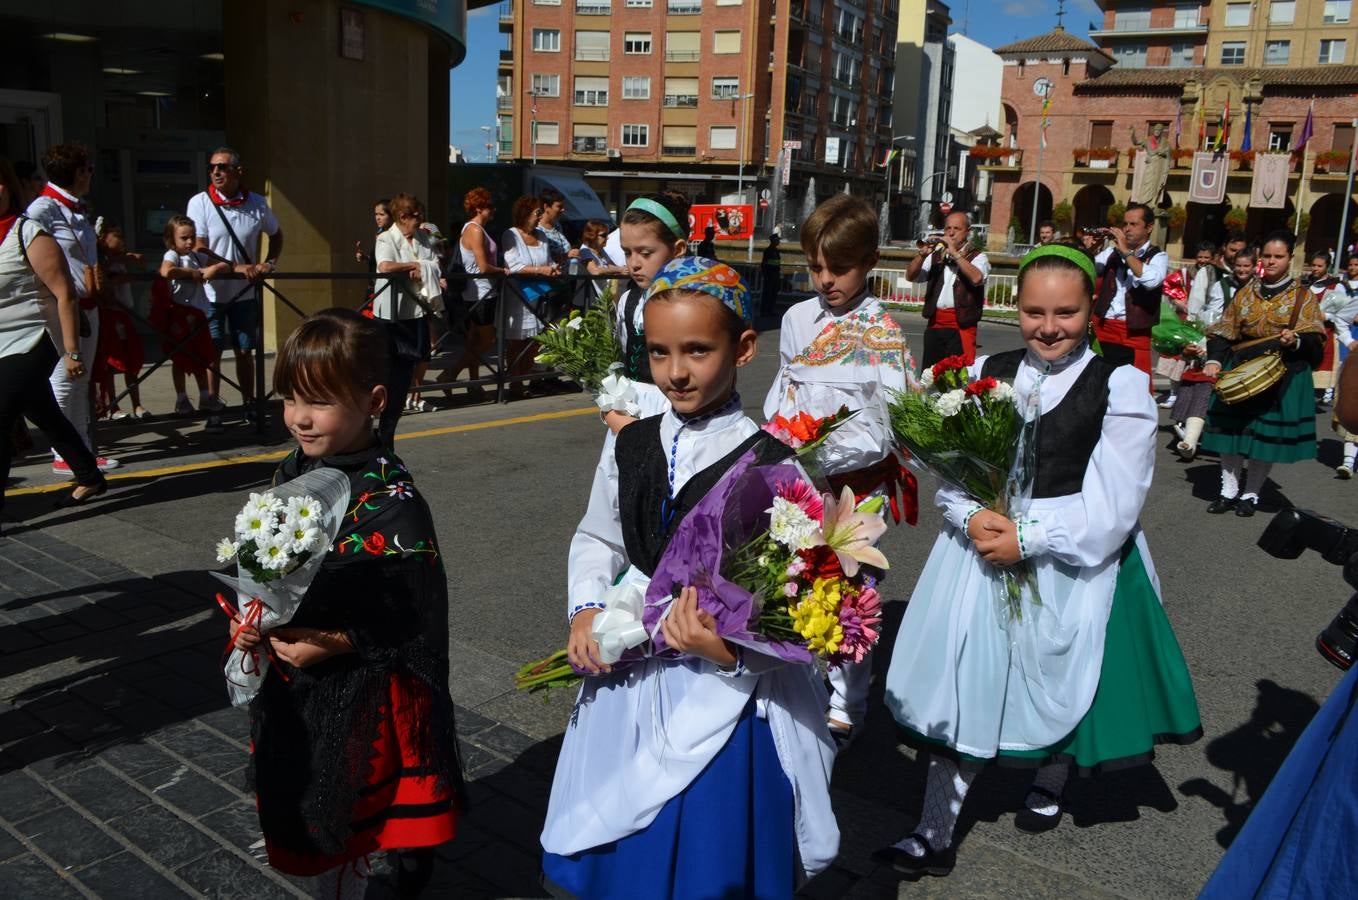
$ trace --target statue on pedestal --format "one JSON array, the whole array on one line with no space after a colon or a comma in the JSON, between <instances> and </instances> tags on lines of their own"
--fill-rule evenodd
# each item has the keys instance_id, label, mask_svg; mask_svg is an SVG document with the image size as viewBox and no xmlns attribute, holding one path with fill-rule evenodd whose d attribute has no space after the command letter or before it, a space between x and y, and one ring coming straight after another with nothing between
<instances>
[{"instance_id":1,"label":"statue on pedestal","mask_svg":"<svg viewBox=\"0 0 1358 900\"><path fill-rule=\"evenodd\" d=\"M1164 135L1165 125L1156 122L1150 129L1144 141L1138 141L1135 126L1131 127L1131 141L1145 156L1143 173L1132 201L1152 205L1157 203L1165 190L1171 163L1169 142Z\"/></svg>"}]
</instances>

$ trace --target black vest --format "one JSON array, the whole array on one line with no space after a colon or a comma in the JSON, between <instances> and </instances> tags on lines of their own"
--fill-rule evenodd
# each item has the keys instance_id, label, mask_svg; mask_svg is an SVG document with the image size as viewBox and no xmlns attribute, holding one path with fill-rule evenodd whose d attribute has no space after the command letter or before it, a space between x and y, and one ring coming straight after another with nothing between
<instances>
[{"instance_id":1,"label":"black vest","mask_svg":"<svg viewBox=\"0 0 1358 900\"><path fill-rule=\"evenodd\" d=\"M1124 296L1125 318L1127 328L1134 331L1149 329L1159 322L1162 286L1151 288L1129 286ZM1093 314L1101 318L1106 316L1123 275L1129 268L1125 260L1114 250L1104 271ZM1152 243L1140 257L1148 265L1157 254L1164 252Z\"/></svg>"},{"instance_id":2,"label":"black vest","mask_svg":"<svg viewBox=\"0 0 1358 900\"><path fill-rule=\"evenodd\" d=\"M650 369L644 334L634 327L635 312L645 296L645 290L633 284L623 293L622 304L622 314L623 332L622 336L623 374L633 381L651 384L653 379Z\"/></svg>"},{"instance_id":3,"label":"black vest","mask_svg":"<svg viewBox=\"0 0 1358 900\"><path fill-rule=\"evenodd\" d=\"M1109 394L1109 379L1116 367L1095 355L1058 405L1041 416L1037 430L1037 470L1032 496L1036 498L1060 497L1080 493L1090 458L1099 440ZM1027 351L1022 349L993 355L982 366L982 377L992 376L1012 383Z\"/></svg>"},{"instance_id":4,"label":"black vest","mask_svg":"<svg viewBox=\"0 0 1358 900\"><path fill-rule=\"evenodd\" d=\"M668 495L668 454L660 439L661 414L627 425L616 435L615 456L619 473L618 506L627 557L631 564L648 576L652 575L679 523L745 452L755 449L755 464L771 464L787 459L793 454L790 448L761 430L753 434L720 460L695 474L683 485L674 501L671 519L665 528L663 507Z\"/></svg>"}]
</instances>

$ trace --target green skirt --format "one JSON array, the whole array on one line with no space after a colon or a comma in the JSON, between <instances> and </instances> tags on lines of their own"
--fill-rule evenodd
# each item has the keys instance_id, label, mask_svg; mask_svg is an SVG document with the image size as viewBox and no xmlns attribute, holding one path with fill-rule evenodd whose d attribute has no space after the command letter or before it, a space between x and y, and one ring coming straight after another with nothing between
<instances>
[{"instance_id":1,"label":"green skirt","mask_svg":"<svg viewBox=\"0 0 1358 900\"><path fill-rule=\"evenodd\" d=\"M1260 397L1238 404L1227 404L1214 394L1208 411L1206 427L1200 446L1204 450L1221 454L1232 454L1263 462L1289 463L1316 459L1315 397L1311 370L1307 368L1286 374L1278 386Z\"/></svg>"},{"instance_id":2,"label":"green skirt","mask_svg":"<svg viewBox=\"0 0 1358 900\"><path fill-rule=\"evenodd\" d=\"M1100 679L1091 707L1074 730L1059 742L1040 750L1020 751L999 750L995 763L1009 767L1035 767L1057 761L1071 762L1081 776L1146 764L1153 760L1155 744L1189 744L1202 736L1201 720L1186 662L1134 541L1124 551L1107 628ZM904 742L921 749L976 763L992 761L963 754L937 740L902 727Z\"/></svg>"}]
</instances>

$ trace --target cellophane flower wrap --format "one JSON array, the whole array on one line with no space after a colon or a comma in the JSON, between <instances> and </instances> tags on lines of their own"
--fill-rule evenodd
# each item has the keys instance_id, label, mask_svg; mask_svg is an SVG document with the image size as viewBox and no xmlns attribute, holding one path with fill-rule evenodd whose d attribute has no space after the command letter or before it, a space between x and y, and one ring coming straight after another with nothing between
<instances>
[{"instance_id":1,"label":"cellophane flower wrap","mask_svg":"<svg viewBox=\"0 0 1358 900\"><path fill-rule=\"evenodd\" d=\"M920 392L896 392L888 405L894 436L913 462L984 507L1019 523L1028 508L1035 474L1037 413L1026 416L1012 384L990 377L973 379L964 358L957 356L944 359L922 373ZM1024 594L1035 605L1042 603L1028 562L1021 561L1013 566L995 568L998 598L1005 618L1021 619Z\"/></svg>"},{"instance_id":2,"label":"cellophane flower wrap","mask_svg":"<svg viewBox=\"0 0 1358 900\"><path fill-rule=\"evenodd\" d=\"M714 618L716 632L728 642L793 663L823 663L831 668L861 660L880 638L881 602L873 570L887 570L888 561L874 543L886 529L879 497L857 504L847 487L839 497L818 492L795 461L755 466L753 450L742 457L679 523L641 599L635 587L614 588L594 621L592 637L599 642L604 660L615 669L651 657L680 658L683 654L666 645L661 622L683 588L691 586L697 590L698 606ZM580 680L562 651L524 667L515 681L523 689L565 685Z\"/></svg>"},{"instance_id":3,"label":"cellophane flower wrap","mask_svg":"<svg viewBox=\"0 0 1358 900\"><path fill-rule=\"evenodd\" d=\"M636 395L630 380L621 375L622 348L615 330L615 283L609 281L596 302L584 310L573 310L565 320L550 326L535 338L541 348L535 359L537 363L555 367L593 394L601 411L615 410L637 416Z\"/></svg>"},{"instance_id":4,"label":"cellophane flower wrap","mask_svg":"<svg viewBox=\"0 0 1358 900\"><path fill-rule=\"evenodd\" d=\"M349 477L335 469L318 468L262 493L253 493L236 518L232 536L217 543L218 562L237 561L237 576L211 573L236 593L234 606L219 593L216 599L226 613L265 633L290 621L301 603L339 531L350 496ZM232 705L246 706L257 693L270 666L267 650L244 651L234 648L234 632L226 650L223 669Z\"/></svg>"},{"instance_id":5,"label":"cellophane flower wrap","mask_svg":"<svg viewBox=\"0 0 1358 900\"><path fill-rule=\"evenodd\" d=\"M1151 329L1151 346L1156 353L1165 356L1180 356L1188 344L1195 344L1205 347L1205 326L1197 320L1182 318L1169 301L1162 301L1160 321ZM1166 286L1165 291L1166 296L1173 296L1171 288ZM1177 270L1172 274L1179 275ZM1180 285L1179 292L1183 293Z\"/></svg>"}]
</instances>

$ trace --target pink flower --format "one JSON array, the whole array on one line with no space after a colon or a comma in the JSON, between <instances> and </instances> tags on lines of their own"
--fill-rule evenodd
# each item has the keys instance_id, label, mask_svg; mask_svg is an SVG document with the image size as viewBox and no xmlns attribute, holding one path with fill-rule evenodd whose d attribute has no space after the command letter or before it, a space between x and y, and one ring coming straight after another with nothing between
<instances>
[{"instance_id":1,"label":"pink flower","mask_svg":"<svg viewBox=\"0 0 1358 900\"><path fill-rule=\"evenodd\" d=\"M800 449L802 442L796 439L789 430L777 421L772 421L762 426L762 430L793 449Z\"/></svg>"},{"instance_id":2,"label":"pink flower","mask_svg":"<svg viewBox=\"0 0 1358 900\"><path fill-rule=\"evenodd\" d=\"M886 523L880 515L857 511L853 490L845 485L838 500L831 494L824 494L823 501L824 510L821 535L824 543L834 551L845 574L851 578L858 575L860 564L867 564L883 570L890 568L887 559L875 546L875 542L887 529Z\"/></svg>"},{"instance_id":3,"label":"pink flower","mask_svg":"<svg viewBox=\"0 0 1358 900\"><path fill-rule=\"evenodd\" d=\"M795 504L811 519L819 521L822 517L824 509L823 501L814 487L801 478L777 484L776 495Z\"/></svg>"},{"instance_id":4,"label":"pink flower","mask_svg":"<svg viewBox=\"0 0 1358 900\"><path fill-rule=\"evenodd\" d=\"M795 598L799 592L799 586L794 582L788 582L783 585L783 593L786 598L791 599Z\"/></svg>"},{"instance_id":5,"label":"pink flower","mask_svg":"<svg viewBox=\"0 0 1358 900\"><path fill-rule=\"evenodd\" d=\"M798 557L794 557L793 561L787 566L786 575L790 578L795 578L805 571L807 564Z\"/></svg>"},{"instance_id":6,"label":"pink flower","mask_svg":"<svg viewBox=\"0 0 1358 900\"><path fill-rule=\"evenodd\" d=\"M841 663L860 662L878 640L880 635L881 611L880 596L874 588L866 588L856 592L846 591L838 614L844 637L837 655Z\"/></svg>"}]
</instances>

